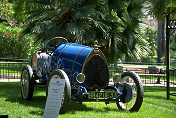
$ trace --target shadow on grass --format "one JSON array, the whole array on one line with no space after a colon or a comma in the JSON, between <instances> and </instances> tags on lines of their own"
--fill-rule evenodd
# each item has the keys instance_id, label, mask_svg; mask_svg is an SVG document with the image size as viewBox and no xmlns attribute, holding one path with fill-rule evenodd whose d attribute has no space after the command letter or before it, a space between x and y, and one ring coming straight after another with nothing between
<instances>
[{"instance_id":1,"label":"shadow on grass","mask_svg":"<svg viewBox=\"0 0 176 118\"><path fill-rule=\"evenodd\" d=\"M167 109L169 111L175 112L176 99L172 99L168 100L164 99L165 100L159 99L157 98L159 97L156 98L152 96L149 97L152 97L153 100L146 100L145 103L146 104L161 110L161 109L164 110L165 109L166 110Z\"/></svg>"},{"instance_id":2,"label":"shadow on grass","mask_svg":"<svg viewBox=\"0 0 176 118\"><path fill-rule=\"evenodd\" d=\"M158 86L160 87L156 86L144 86L144 92L159 92L166 91L166 87Z\"/></svg>"},{"instance_id":3,"label":"shadow on grass","mask_svg":"<svg viewBox=\"0 0 176 118\"><path fill-rule=\"evenodd\" d=\"M21 95L17 95L19 96L10 97L6 97L5 101L12 102L12 103L19 102L17 103L24 105L22 106L31 107L37 107L43 109L44 109L46 101L46 96L36 96L34 95L32 100L30 101L23 100L21 97Z\"/></svg>"},{"instance_id":4,"label":"shadow on grass","mask_svg":"<svg viewBox=\"0 0 176 118\"><path fill-rule=\"evenodd\" d=\"M147 96L147 98L151 98L155 100L163 100L167 100L166 95L164 96L150 95L144 95L144 100ZM174 105L175 104L176 106L176 96L174 100L174 98L170 98L169 101L172 101ZM168 101L166 101L166 102L167 102Z\"/></svg>"},{"instance_id":5,"label":"shadow on grass","mask_svg":"<svg viewBox=\"0 0 176 118\"><path fill-rule=\"evenodd\" d=\"M84 104L84 101L83 104L75 103L70 103L68 111L68 113L75 114L76 111L87 111L85 112L93 111L98 113L103 112L104 113L105 112L109 112L113 111L118 112L123 112L117 109L119 108L109 108L105 107L101 108L103 107L99 108L95 108L89 107L89 105ZM105 106L107 105L105 104L104 104ZM110 105L112 104L107 104Z\"/></svg>"},{"instance_id":6,"label":"shadow on grass","mask_svg":"<svg viewBox=\"0 0 176 118\"><path fill-rule=\"evenodd\" d=\"M166 92L166 87L162 86L144 86L144 92ZM170 87L170 91L175 91L176 93L176 88L174 87Z\"/></svg>"},{"instance_id":7,"label":"shadow on grass","mask_svg":"<svg viewBox=\"0 0 176 118\"><path fill-rule=\"evenodd\" d=\"M29 107L39 108L41 110L34 110L36 111L32 110L28 112L35 115L41 115L43 114L46 102L45 89L46 88L42 88L36 87L35 88L33 99L32 101L26 101L21 99L20 89L19 82L3 82L1 83L0 84L0 96L4 97L5 99L5 101L14 103L16 102L24 106ZM118 108L112 108L106 107L106 106L104 103L105 107L97 108L99 107L93 107L83 103L82 105L77 103L70 103L70 105L68 109L68 113L74 114L77 111L86 111L103 112L108 112L112 111L121 112L123 111L119 111ZM145 94L144 99L147 98L145 99L151 98L155 100L166 100L166 87L159 87L153 86L155 87L149 86L151 87L144 87L144 92L145 90L144 96ZM176 97L172 99L169 99L175 104L176 104L175 99ZM170 89L176 91L176 88L172 88ZM109 105L111 105L110 103Z\"/></svg>"},{"instance_id":8,"label":"shadow on grass","mask_svg":"<svg viewBox=\"0 0 176 118\"><path fill-rule=\"evenodd\" d=\"M148 87L150 86L146 87L145 85L144 89L144 97L147 98L145 97L150 98L161 100L167 100L167 98L166 87L160 86L159 87L155 86L152 86ZM176 88L170 87L170 91L175 91L176 93ZM168 100L172 101L176 101L176 99L171 98ZM149 94L145 94L147 92L151 93ZM176 104L175 102L174 104Z\"/></svg>"},{"instance_id":9,"label":"shadow on grass","mask_svg":"<svg viewBox=\"0 0 176 118\"><path fill-rule=\"evenodd\" d=\"M44 108L46 101L46 97L44 92L45 92L43 88L35 88L34 93L33 100L31 101L26 101L21 98L20 87L20 86L19 82L1 82L0 85L0 97L1 95L4 99L5 97L5 101L14 103L16 102L23 105L28 107L29 106L33 107Z\"/></svg>"},{"instance_id":10,"label":"shadow on grass","mask_svg":"<svg viewBox=\"0 0 176 118\"><path fill-rule=\"evenodd\" d=\"M26 101L21 98L21 96L19 82L4 82L0 83L0 88L1 88L0 92L0 96L3 96L5 99L5 101L13 103L18 103L22 105L22 106L38 108L41 110L33 110L29 111L30 114L37 115L43 115L46 102L45 89L46 88L43 88L35 87L34 91L34 95L32 101ZM74 103L70 103L67 114L68 113L74 114L76 110L77 111L87 111L102 112L117 111L122 112L117 109L119 108L109 108L105 107L101 108L93 108L90 106L83 103L84 104L80 104L73 102ZM106 106L105 103L104 105ZM110 103L109 105L111 105Z\"/></svg>"}]
</instances>

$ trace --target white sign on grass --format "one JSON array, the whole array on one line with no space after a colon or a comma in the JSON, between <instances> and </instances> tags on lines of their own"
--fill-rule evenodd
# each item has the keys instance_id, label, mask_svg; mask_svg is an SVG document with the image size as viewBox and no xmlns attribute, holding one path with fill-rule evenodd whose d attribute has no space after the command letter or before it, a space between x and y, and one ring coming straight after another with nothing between
<instances>
[{"instance_id":1,"label":"white sign on grass","mask_svg":"<svg viewBox=\"0 0 176 118\"><path fill-rule=\"evenodd\" d=\"M65 84L65 79L60 79L55 78L51 79L51 82L49 87L47 100L46 102L45 109L44 113L43 118L58 118L59 113L60 109L60 107L61 103L64 90Z\"/></svg>"}]
</instances>

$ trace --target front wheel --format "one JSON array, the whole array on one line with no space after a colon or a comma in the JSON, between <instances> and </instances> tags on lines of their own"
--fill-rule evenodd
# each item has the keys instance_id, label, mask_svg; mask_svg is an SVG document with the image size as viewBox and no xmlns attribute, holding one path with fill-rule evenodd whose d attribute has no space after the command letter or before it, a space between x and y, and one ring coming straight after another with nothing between
<instances>
[{"instance_id":1,"label":"front wheel","mask_svg":"<svg viewBox=\"0 0 176 118\"><path fill-rule=\"evenodd\" d=\"M58 70L53 71L50 76L48 80L47 86L46 95L48 95L48 91L51 83L51 79L65 79L65 85L64 92L62 98L60 109L60 113L59 111L60 114L64 114L67 110L69 106L69 104L71 97L71 89L69 79L66 73L62 70L58 69Z\"/></svg>"},{"instance_id":2,"label":"front wheel","mask_svg":"<svg viewBox=\"0 0 176 118\"><path fill-rule=\"evenodd\" d=\"M143 101L144 91L142 83L139 76L134 72L124 72L121 76L122 80L121 81L122 84L118 89L123 95L124 96L117 101L116 102L117 105L120 110L127 110L133 112L133 111L137 111L139 110L141 106Z\"/></svg>"}]
</instances>

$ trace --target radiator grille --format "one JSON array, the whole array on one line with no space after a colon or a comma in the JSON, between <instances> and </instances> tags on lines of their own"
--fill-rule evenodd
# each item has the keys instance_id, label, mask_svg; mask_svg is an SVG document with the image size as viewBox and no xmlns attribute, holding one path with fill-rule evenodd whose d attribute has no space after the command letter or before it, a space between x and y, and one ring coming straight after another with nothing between
<instances>
[{"instance_id":1,"label":"radiator grille","mask_svg":"<svg viewBox=\"0 0 176 118\"><path fill-rule=\"evenodd\" d=\"M86 79L84 83L84 86L88 89L92 90L96 88L99 89L103 88L107 86L109 82L109 72L107 64L106 64L102 58L98 55L93 55L95 56L92 56L90 60L87 63L84 69L84 72Z\"/></svg>"}]
</instances>

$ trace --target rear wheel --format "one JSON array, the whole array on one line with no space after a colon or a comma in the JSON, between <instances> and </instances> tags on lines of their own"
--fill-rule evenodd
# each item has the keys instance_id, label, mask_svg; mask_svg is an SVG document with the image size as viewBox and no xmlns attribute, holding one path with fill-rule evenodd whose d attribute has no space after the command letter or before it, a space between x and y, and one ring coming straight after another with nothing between
<instances>
[{"instance_id":1,"label":"rear wheel","mask_svg":"<svg viewBox=\"0 0 176 118\"><path fill-rule=\"evenodd\" d=\"M28 66L24 66L22 71L21 78L20 82L21 92L22 99L27 100L32 100L33 95L34 87L35 82L32 76L33 75L33 71L30 65L26 65Z\"/></svg>"},{"instance_id":2,"label":"rear wheel","mask_svg":"<svg viewBox=\"0 0 176 118\"><path fill-rule=\"evenodd\" d=\"M126 72L121 75L122 81L121 79L122 86L118 88L119 91L124 94L123 97L116 102L119 109L122 110L128 110L132 112L134 111L138 111L140 108L142 104L143 100L144 92L142 83L139 76L133 72Z\"/></svg>"},{"instance_id":3,"label":"rear wheel","mask_svg":"<svg viewBox=\"0 0 176 118\"><path fill-rule=\"evenodd\" d=\"M62 98L61 106L60 107L60 112L58 113L62 114L66 112L68 107L69 107L69 103L71 98L71 89L69 79L66 73L62 70L58 69L58 70L53 71L50 76L48 80L47 86L46 95L48 95L49 86L50 86L51 79L65 79L65 85L64 92Z\"/></svg>"}]
</instances>

